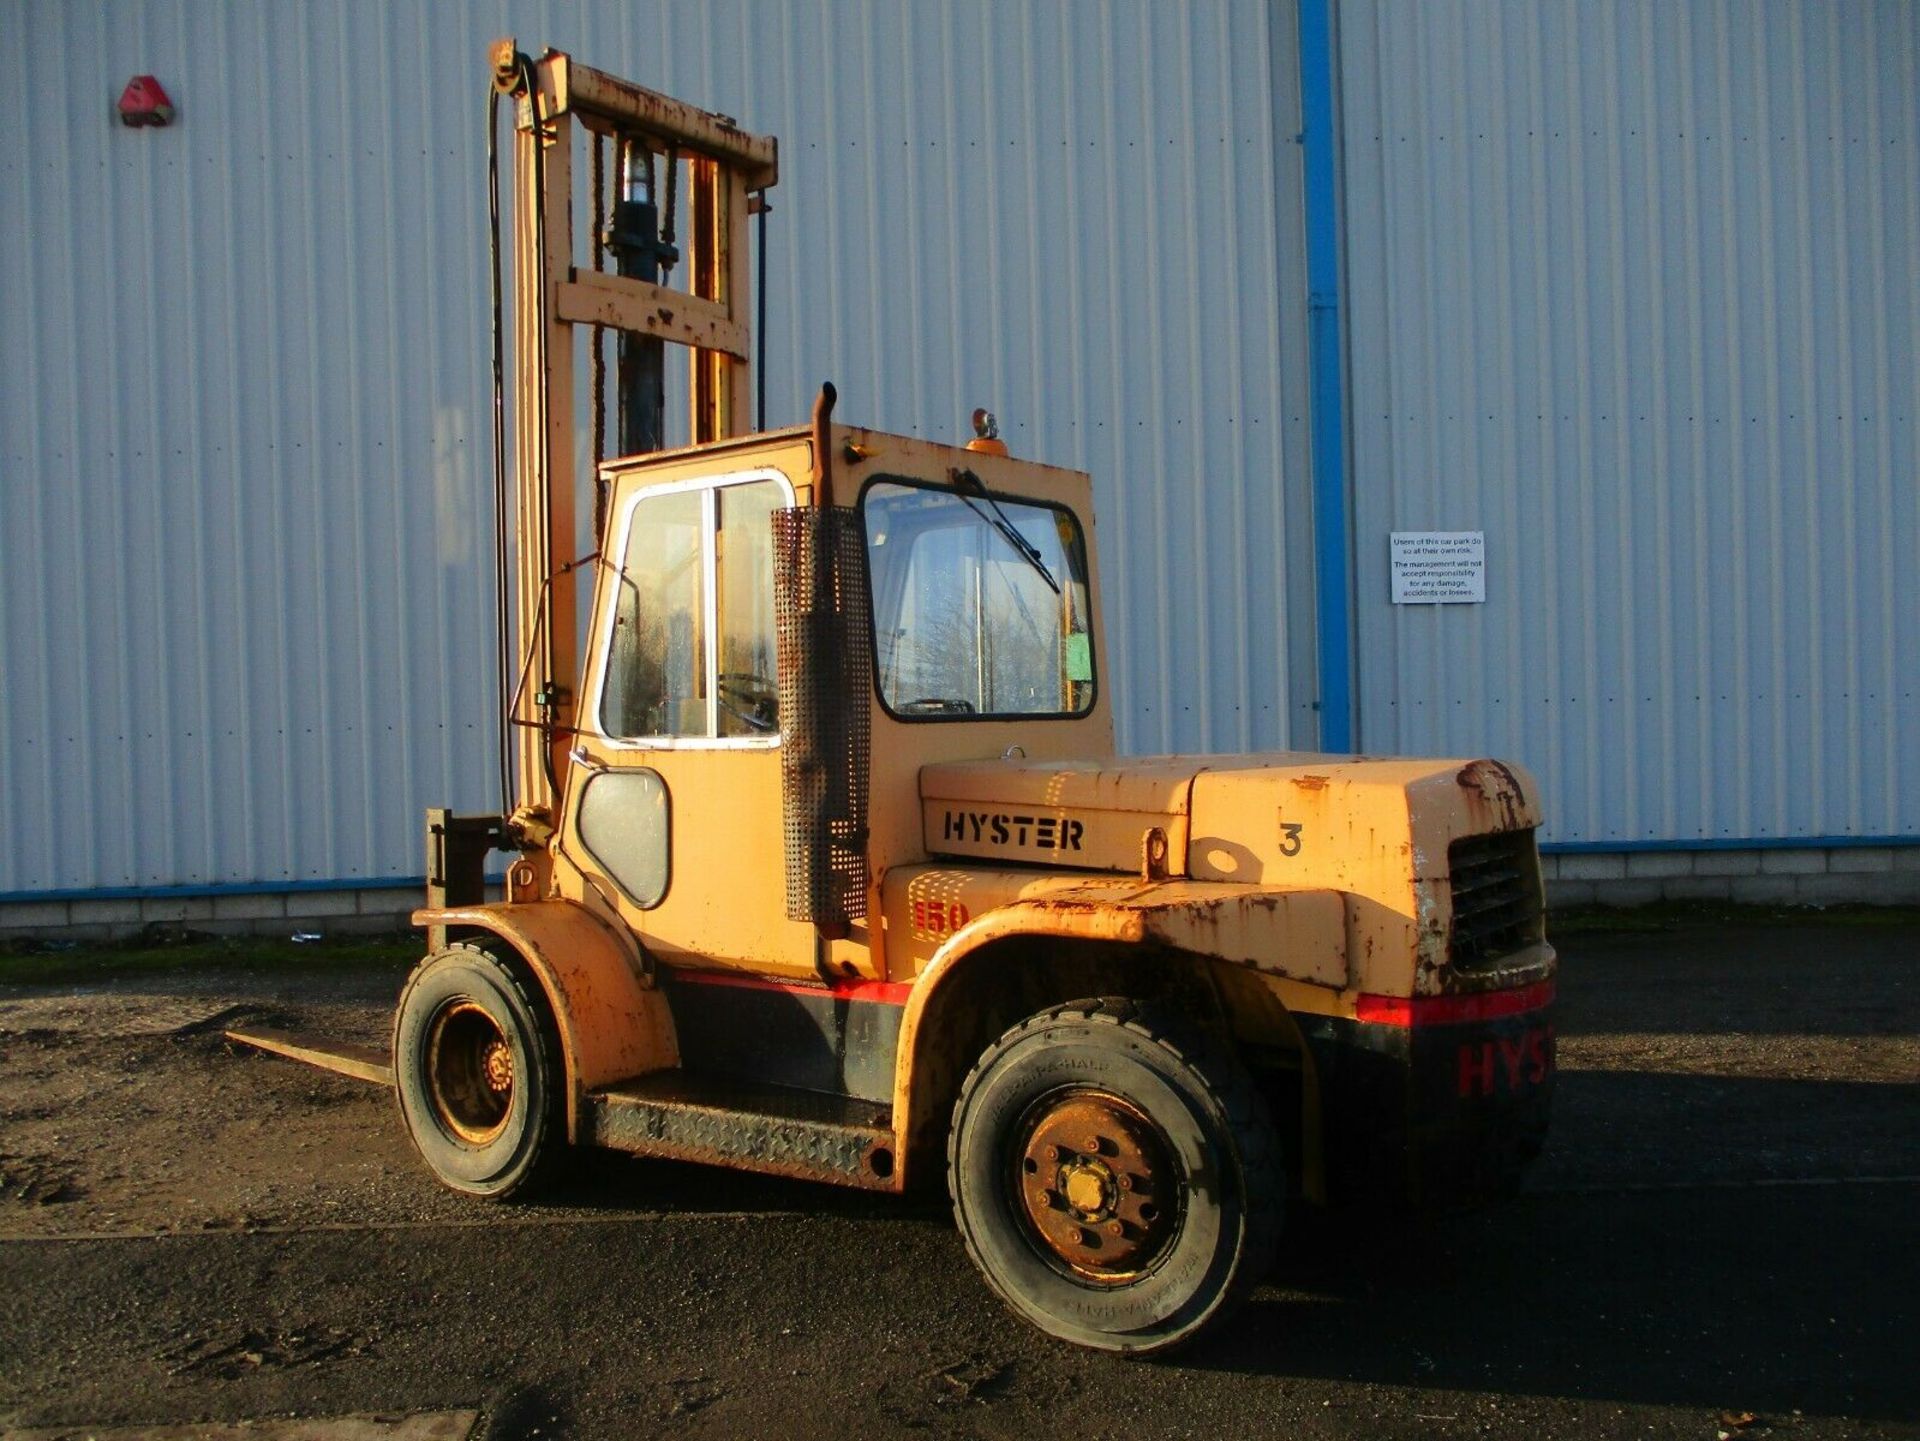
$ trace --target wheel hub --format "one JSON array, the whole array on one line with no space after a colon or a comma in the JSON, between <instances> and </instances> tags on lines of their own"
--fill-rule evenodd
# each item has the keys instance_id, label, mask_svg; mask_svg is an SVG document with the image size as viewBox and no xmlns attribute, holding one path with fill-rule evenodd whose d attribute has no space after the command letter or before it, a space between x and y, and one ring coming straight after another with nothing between
<instances>
[{"instance_id":1,"label":"wheel hub","mask_svg":"<svg viewBox=\"0 0 1920 1441\"><path fill-rule=\"evenodd\" d=\"M483 1074L490 1089L497 1093L506 1093L511 1091L513 1076L511 1048L502 1040L496 1040L486 1046L483 1062Z\"/></svg>"},{"instance_id":2,"label":"wheel hub","mask_svg":"<svg viewBox=\"0 0 1920 1441\"><path fill-rule=\"evenodd\" d=\"M1065 1198L1068 1208L1079 1221L1096 1223L1109 1218L1116 1189L1113 1176L1108 1168L1096 1161L1077 1160L1059 1170L1059 1188Z\"/></svg>"},{"instance_id":3,"label":"wheel hub","mask_svg":"<svg viewBox=\"0 0 1920 1441\"><path fill-rule=\"evenodd\" d=\"M1162 1254L1174 1231L1178 1179L1168 1144L1157 1126L1131 1103L1103 1092L1075 1091L1043 1100L1030 1116L1018 1157L1018 1188L1027 1222L1046 1249L1078 1274L1101 1283L1118 1284L1137 1276Z\"/></svg>"},{"instance_id":4,"label":"wheel hub","mask_svg":"<svg viewBox=\"0 0 1920 1441\"><path fill-rule=\"evenodd\" d=\"M450 1133L470 1145L486 1145L505 1129L511 1111L514 1085L513 1048L494 1017L479 1004L463 999L444 1008L430 1024L426 1048L428 1091L435 1113Z\"/></svg>"}]
</instances>

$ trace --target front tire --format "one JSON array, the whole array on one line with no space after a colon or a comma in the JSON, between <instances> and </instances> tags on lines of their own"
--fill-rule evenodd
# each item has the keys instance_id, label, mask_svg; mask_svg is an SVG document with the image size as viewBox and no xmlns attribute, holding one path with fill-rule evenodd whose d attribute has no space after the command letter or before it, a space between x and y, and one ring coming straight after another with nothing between
<instances>
[{"instance_id":1,"label":"front tire","mask_svg":"<svg viewBox=\"0 0 1920 1441\"><path fill-rule=\"evenodd\" d=\"M1040 1013L1008 1031L982 1057L962 1086L949 1139L949 1181L958 1228L989 1285L1020 1315L1056 1337L1099 1350L1144 1356L1183 1344L1229 1312L1269 1267L1279 1231L1284 1183L1279 1144L1264 1102L1226 1043L1125 1000L1082 1000Z\"/></svg>"},{"instance_id":2,"label":"front tire","mask_svg":"<svg viewBox=\"0 0 1920 1441\"><path fill-rule=\"evenodd\" d=\"M561 1113L563 1079L553 1027L544 1003L511 965L485 947L461 942L426 957L410 976L397 1008L393 1044L397 1100L411 1139L432 1173L447 1187L462 1194L498 1199L520 1194L544 1177L564 1143Z\"/></svg>"}]
</instances>

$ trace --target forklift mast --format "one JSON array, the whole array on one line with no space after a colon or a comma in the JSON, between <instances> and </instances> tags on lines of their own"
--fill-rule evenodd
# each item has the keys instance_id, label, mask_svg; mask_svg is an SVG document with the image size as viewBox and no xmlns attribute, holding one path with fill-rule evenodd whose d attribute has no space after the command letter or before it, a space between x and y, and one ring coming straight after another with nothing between
<instances>
[{"instance_id":1,"label":"forklift mast","mask_svg":"<svg viewBox=\"0 0 1920 1441\"><path fill-rule=\"evenodd\" d=\"M556 820L576 728L579 598L584 560L572 556L577 530L575 326L591 327L597 377L603 330L620 333L618 446L625 455L663 446L665 342L689 349L690 437L695 444L747 434L752 380L748 222L777 178L776 141L741 130L734 122L586 66L553 49L533 60L509 37L496 41L490 54L496 91L514 101L512 367L513 682L504 719L513 736L511 811L504 822L508 841L538 862ZM576 193L574 131L576 121L586 134L592 157L592 261L583 265L575 250ZM686 172L686 290L663 284L681 258L671 235L682 164ZM603 189L607 150L614 156L620 198L610 206ZM601 386L595 385L596 460L603 426Z\"/></svg>"}]
</instances>

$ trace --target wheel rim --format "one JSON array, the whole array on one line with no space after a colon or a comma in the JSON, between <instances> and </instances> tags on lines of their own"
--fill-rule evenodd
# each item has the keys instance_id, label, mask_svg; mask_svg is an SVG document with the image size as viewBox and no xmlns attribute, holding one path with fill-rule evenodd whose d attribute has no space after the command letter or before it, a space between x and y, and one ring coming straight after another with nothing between
<instances>
[{"instance_id":1,"label":"wheel rim","mask_svg":"<svg viewBox=\"0 0 1920 1441\"><path fill-rule=\"evenodd\" d=\"M483 1007L471 1001L457 1001L441 1010L431 1023L426 1050L428 1091L437 1117L452 1135L472 1145L485 1145L503 1133L511 1113L515 1078L512 1046L500 1025Z\"/></svg>"},{"instance_id":2,"label":"wheel rim","mask_svg":"<svg viewBox=\"0 0 1920 1441\"><path fill-rule=\"evenodd\" d=\"M1137 1105L1102 1091L1071 1090L1044 1097L1029 1109L1016 1136L1013 1158L1016 1208L1042 1255L1081 1279L1100 1285L1124 1285L1149 1271L1166 1255L1179 1228L1183 1180L1166 1134Z\"/></svg>"}]
</instances>

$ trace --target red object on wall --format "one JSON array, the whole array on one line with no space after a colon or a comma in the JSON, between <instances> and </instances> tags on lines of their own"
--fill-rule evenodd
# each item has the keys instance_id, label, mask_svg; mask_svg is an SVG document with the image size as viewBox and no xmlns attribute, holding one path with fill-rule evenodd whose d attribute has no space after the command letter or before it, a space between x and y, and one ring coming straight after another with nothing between
<instances>
[{"instance_id":1,"label":"red object on wall","mask_svg":"<svg viewBox=\"0 0 1920 1441\"><path fill-rule=\"evenodd\" d=\"M163 127L170 123L175 113L171 100L157 79L149 74L133 77L124 89L117 106L122 124L132 127L150 126Z\"/></svg>"}]
</instances>

